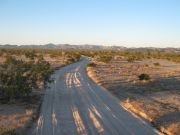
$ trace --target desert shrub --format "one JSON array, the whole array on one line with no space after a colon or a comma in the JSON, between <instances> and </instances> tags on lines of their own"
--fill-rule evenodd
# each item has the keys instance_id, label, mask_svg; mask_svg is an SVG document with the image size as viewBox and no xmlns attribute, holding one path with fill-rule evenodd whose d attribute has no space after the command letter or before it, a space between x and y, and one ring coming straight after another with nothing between
<instances>
[{"instance_id":1,"label":"desert shrub","mask_svg":"<svg viewBox=\"0 0 180 135\"><path fill-rule=\"evenodd\" d=\"M75 61L79 61L81 56L81 54L77 53L73 54L72 58L73 57Z\"/></svg>"},{"instance_id":2,"label":"desert shrub","mask_svg":"<svg viewBox=\"0 0 180 135\"><path fill-rule=\"evenodd\" d=\"M76 59L72 56L70 55L65 57L67 57L66 60L67 65L68 63L72 63L76 61Z\"/></svg>"},{"instance_id":3,"label":"desert shrub","mask_svg":"<svg viewBox=\"0 0 180 135\"><path fill-rule=\"evenodd\" d=\"M139 80L150 80L151 79L149 75L147 74L143 74L145 73L141 74L138 76Z\"/></svg>"},{"instance_id":4,"label":"desert shrub","mask_svg":"<svg viewBox=\"0 0 180 135\"><path fill-rule=\"evenodd\" d=\"M0 127L0 135L18 135L20 134L16 133L15 129L13 129L5 127Z\"/></svg>"},{"instance_id":5,"label":"desert shrub","mask_svg":"<svg viewBox=\"0 0 180 135\"><path fill-rule=\"evenodd\" d=\"M97 60L101 62L107 63L111 61L112 57L111 55L100 55Z\"/></svg>"},{"instance_id":6,"label":"desert shrub","mask_svg":"<svg viewBox=\"0 0 180 135\"><path fill-rule=\"evenodd\" d=\"M26 58L30 58L32 60L36 57L36 53L33 49L32 51L29 51L25 52L25 54Z\"/></svg>"},{"instance_id":7,"label":"desert shrub","mask_svg":"<svg viewBox=\"0 0 180 135\"><path fill-rule=\"evenodd\" d=\"M55 54L50 54L51 59L52 58L56 58L58 56Z\"/></svg>"},{"instance_id":8,"label":"desert shrub","mask_svg":"<svg viewBox=\"0 0 180 135\"><path fill-rule=\"evenodd\" d=\"M4 49L0 49L0 56L3 56L4 52Z\"/></svg>"},{"instance_id":9,"label":"desert shrub","mask_svg":"<svg viewBox=\"0 0 180 135\"><path fill-rule=\"evenodd\" d=\"M66 59L66 64L72 63L76 61L73 57L70 57Z\"/></svg>"},{"instance_id":10,"label":"desert shrub","mask_svg":"<svg viewBox=\"0 0 180 135\"><path fill-rule=\"evenodd\" d=\"M127 59L128 62L134 62L136 59L136 57L134 56L129 56Z\"/></svg>"},{"instance_id":11,"label":"desert shrub","mask_svg":"<svg viewBox=\"0 0 180 135\"><path fill-rule=\"evenodd\" d=\"M154 63L153 62L154 66L160 66L160 63L158 62Z\"/></svg>"},{"instance_id":12,"label":"desert shrub","mask_svg":"<svg viewBox=\"0 0 180 135\"><path fill-rule=\"evenodd\" d=\"M12 99L19 98L25 95L29 95L33 88L34 89L38 88L41 86L38 84L43 83L45 87L48 81L49 82L51 81L50 76L50 72L51 74L53 70L51 68L48 62L44 61L44 59L42 58L35 61L26 62L21 60L17 60L14 58L10 56L9 56L4 64L0 66L0 95L8 100Z\"/></svg>"},{"instance_id":13,"label":"desert shrub","mask_svg":"<svg viewBox=\"0 0 180 135\"><path fill-rule=\"evenodd\" d=\"M149 65L147 64L143 65L146 67L149 67Z\"/></svg>"},{"instance_id":14,"label":"desert shrub","mask_svg":"<svg viewBox=\"0 0 180 135\"><path fill-rule=\"evenodd\" d=\"M96 64L93 62L91 62L87 64L87 67L96 67Z\"/></svg>"},{"instance_id":15,"label":"desert shrub","mask_svg":"<svg viewBox=\"0 0 180 135\"><path fill-rule=\"evenodd\" d=\"M81 54L79 52L75 51L66 51L64 55L64 56L66 59L66 63L72 63L80 60Z\"/></svg>"}]
</instances>

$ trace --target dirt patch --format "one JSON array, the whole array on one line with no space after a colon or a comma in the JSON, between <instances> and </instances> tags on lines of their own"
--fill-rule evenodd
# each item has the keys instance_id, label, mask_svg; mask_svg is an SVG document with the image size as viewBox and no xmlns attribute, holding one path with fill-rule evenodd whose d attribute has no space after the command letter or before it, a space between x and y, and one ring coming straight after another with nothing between
<instances>
[{"instance_id":1,"label":"dirt patch","mask_svg":"<svg viewBox=\"0 0 180 135\"><path fill-rule=\"evenodd\" d=\"M148 120L157 128L163 132L170 135L172 134L175 135L180 133L180 64L172 62L165 60L159 60L154 59L130 62L120 59L114 59L108 63L96 63L96 67L87 68L89 76L96 82L106 88L120 99L120 103L125 107L131 111ZM138 76L143 73L150 75L151 80L145 81L140 81Z\"/></svg>"},{"instance_id":2,"label":"dirt patch","mask_svg":"<svg viewBox=\"0 0 180 135\"><path fill-rule=\"evenodd\" d=\"M40 108L41 100L43 95L43 91L34 91L30 96L20 100L12 101L9 103L1 102L0 105L0 135L20 135L25 134L25 133L31 125L32 123L36 118L38 114L39 106Z\"/></svg>"}]
</instances>

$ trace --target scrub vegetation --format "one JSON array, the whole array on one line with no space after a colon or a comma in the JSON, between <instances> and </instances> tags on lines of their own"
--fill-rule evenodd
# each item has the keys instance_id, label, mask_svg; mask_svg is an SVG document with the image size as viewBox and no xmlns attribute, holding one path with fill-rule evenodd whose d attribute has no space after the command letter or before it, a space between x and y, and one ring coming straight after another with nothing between
<instances>
[{"instance_id":1,"label":"scrub vegetation","mask_svg":"<svg viewBox=\"0 0 180 135\"><path fill-rule=\"evenodd\" d=\"M51 68L49 63L45 61L42 57L38 57L35 61L35 57L30 56L30 58L33 60L26 62L27 61L17 60L13 57L9 56L8 58L7 56L5 63L0 66L0 94L3 98L8 100L9 101L17 98L21 98L23 96L27 96L31 93L33 89L37 89L41 87L42 85L44 86L51 81L50 79L50 75L53 71L53 69Z\"/></svg>"}]
</instances>

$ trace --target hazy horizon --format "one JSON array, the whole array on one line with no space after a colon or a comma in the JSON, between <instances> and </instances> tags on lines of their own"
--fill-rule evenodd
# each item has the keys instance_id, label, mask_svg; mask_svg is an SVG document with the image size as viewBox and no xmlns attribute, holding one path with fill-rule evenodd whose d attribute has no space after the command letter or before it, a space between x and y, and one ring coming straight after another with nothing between
<instances>
[{"instance_id":1,"label":"hazy horizon","mask_svg":"<svg viewBox=\"0 0 180 135\"><path fill-rule=\"evenodd\" d=\"M0 16L1 20L0 25L0 44L7 44L28 45L35 44L35 45L52 43L57 44L82 44L114 46L137 47L159 47L163 48L168 47L180 47L180 1L176 0L151 0L147 1L139 0L128 0L124 1L116 0L105 0L101 1L93 0L85 0L87 1L79 0L74 1L72 0L60 0L62 1L54 0L33 0L29 1L17 0L12 1L10 0L0 0Z\"/></svg>"}]
</instances>

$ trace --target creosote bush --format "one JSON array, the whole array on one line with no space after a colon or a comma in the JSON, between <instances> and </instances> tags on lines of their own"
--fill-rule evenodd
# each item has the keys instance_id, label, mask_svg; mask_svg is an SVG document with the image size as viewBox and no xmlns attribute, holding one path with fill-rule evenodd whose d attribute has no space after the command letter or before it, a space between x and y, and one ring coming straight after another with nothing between
<instances>
[{"instance_id":1,"label":"creosote bush","mask_svg":"<svg viewBox=\"0 0 180 135\"><path fill-rule=\"evenodd\" d=\"M147 74L143 74L145 73L142 74L138 76L139 80L150 80L151 79L149 75Z\"/></svg>"},{"instance_id":2,"label":"creosote bush","mask_svg":"<svg viewBox=\"0 0 180 135\"><path fill-rule=\"evenodd\" d=\"M154 66L160 66L160 63L158 62L154 63L153 62Z\"/></svg>"},{"instance_id":3,"label":"creosote bush","mask_svg":"<svg viewBox=\"0 0 180 135\"><path fill-rule=\"evenodd\" d=\"M99 55L99 58L97 60L101 62L107 63L111 61L112 57L111 55Z\"/></svg>"},{"instance_id":4,"label":"creosote bush","mask_svg":"<svg viewBox=\"0 0 180 135\"><path fill-rule=\"evenodd\" d=\"M4 98L5 99L9 100L24 97L22 96L27 96L31 93L32 89L35 89L40 88L40 87L42 83L44 87L49 82L51 82L50 75L53 71L49 63L45 61L42 57L38 57L37 60L34 60L27 62L20 60L16 60L16 58L9 56L8 56L5 63L1 65L0 66L0 96Z\"/></svg>"},{"instance_id":5,"label":"creosote bush","mask_svg":"<svg viewBox=\"0 0 180 135\"><path fill-rule=\"evenodd\" d=\"M96 67L96 64L93 62L91 62L87 64L87 67Z\"/></svg>"},{"instance_id":6,"label":"creosote bush","mask_svg":"<svg viewBox=\"0 0 180 135\"><path fill-rule=\"evenodd\" d=\"M133 62L137 59L133 56L128 56L127 61L129 62Z\"/></svg>"}]
</instances>

